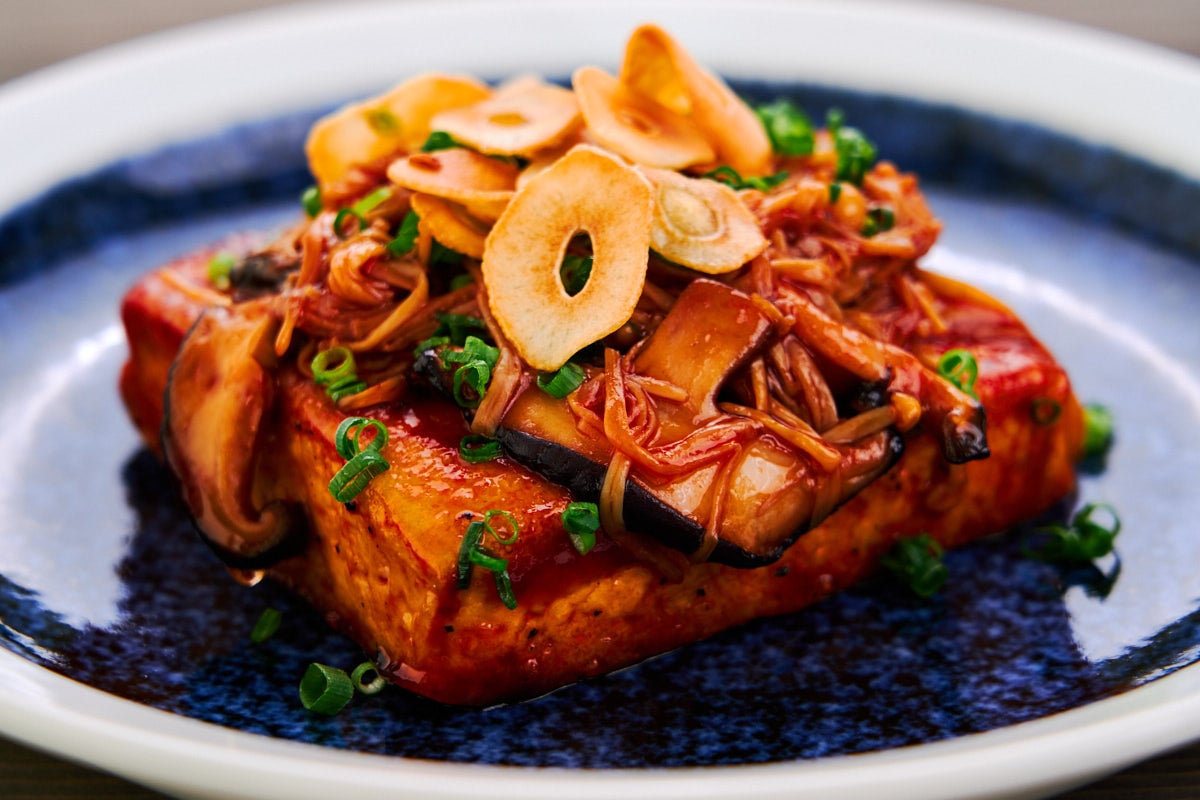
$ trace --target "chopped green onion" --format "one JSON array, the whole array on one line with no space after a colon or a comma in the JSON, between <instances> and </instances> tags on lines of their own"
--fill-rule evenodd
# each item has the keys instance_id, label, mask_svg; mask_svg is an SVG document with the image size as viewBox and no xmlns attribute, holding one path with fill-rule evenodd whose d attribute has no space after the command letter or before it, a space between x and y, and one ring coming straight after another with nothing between
<instances>
[{"instance_id":1,"label":"chopped green onion","mask_svg":"<svg viewBox=\"0 0 1200 800\"><path fill-rule=\"evenodd\" d=\"M353 696L354 687L348 675L341 669L317 663L310 663L299 685L299 695L302 703L306 709L313 712L332 716L340 712Z\"/></svg>"},{"instance_id":2,"label":"chopped green onion","mask_svg":"<svg viewBox=\"0 0 1200 800\"><path fill-rule=\"evenodd\" d=\"M921 598L929 598L943 587L949 572L942 561L943 547L927 533L922 533L916 536L898 540L887 554L880 558L879 564L891 573Z\"/></svg>"},{"instance_id":3,"label":"chopped green onion","mask_svg":"<svg viewBox=\"0 0 1200 800\"><path fill-rule=\"evenodd\" d=\"M596 544L596 534L600 527L600 522L597 503L589 502L570 502L561 514L562 524L568 535L573 546L579 554L586 555Z\"/></svg>"},{"instance_id":4,"label":"chopped green onion","mask_svg":"<svg viewBox=\"0 0 1200 800\"><path fill-rule=\"evenodd\" d=\"M329 483L329 490L336 500L343 503L349 502L359 495L373 479L389 469L390 465L383 456L373 450L366 450L356 454L336 473Z\"/></svg>"},{"instance_id":5,"label":"chopped green onion","mask_svg":"<svg viewBox=\"0 0 1200 800\"><path fill-rule=\"evenodd\" d=\"M231 253L221 252L213 256L207 264L207 275L210 282L217 288L223 291L231 286L230 277L231 272L236 265L236 259Z\"/></svg>"},{"instance_id":6,"label":"chopped green onion","mask_svg":"<svg viewBox=\"0 0 1200 800\"><path fill-rule=\"evenodd\" d=\"M1042 546L1034 549L1027 540L1024 549L1026 554L1042 560L1063 563L1080 563L1092 561L1112 553L1115 538L1121 529L1121 522L1113 507L1102 503L1092 503L1084 506L1075 514L1068 525L1057 524L1037 529L1031 539L1043 538ZM1104 512L1110 519L1106 522L1098 522L1091 518L1098 512Z\"/></svg>"},{"instance_id":7,"label":"chopped green onion","mask_svg":"<svg viewBox=\"0 0 1200 800\"><path fill-rule=\"evenodd\" d=\"M347 347L340 345L318 352L310 363L314 381L317 385L326 386L356 375L356 366L353 354ZM331 360L336 364L333 368L329 366Z\"/></svg>"},{"instance_id":8,"label":"chopped green onion","mask_svg":"<svg viewBox=\"0 0 1200 800\"><path fill-rule=\"evenodd\" d=\"M573 362L567 362L560 369L553 373L539 373L536 379L537 386L548 394L558 399L564 398L577 389L587 379L584 369Z\"/></svg>"},{"instance_id":9,"label":"chopped green onion","mask_svg":"<svg viewBox=\"0 0 1200 800\"><path fill-rule=\"evenodd\" d=\"M461 265L465 257L463 254L446 247L434 239L431 248L429 264L431 268L438 267L443 265L453 267L457 267Z\"/></svg>"},{"instance_id":10,"label":"chopped green onion","mask_svg":"<svg viewBox=\"0 0 1200 800\"><path fill-rule=\"evenodd\" d=\"M493 572L494 579L498 594L502 602L508 609L513 610L517 608L518 604L513 589L510 576L506 569L498 572Z\"/></svg>"},{"instance_id":11,"label":"chopped green onion","mask_svg":"<svg viewBox=\"0 0 1200 800\"><path fill-rule=\"evenodd\" d=\"M256 644L261 643L272 637L280 626L282 618L281 612L274 608L268 607L262 613L251 631L250 638L252 642Z\"/></svg>"},{"instance_id":12,"label":"chopped green onion","mask_svg":"<svg viewBox=\"0 0 1200 800\"><path fill-rule=\"evenodd\" d=\"M937 366L938 374L945 378L967 394L978 399L973 387L978 377L978 365L973 355L965 349L953 349L944 353L939 360Z\"/></svg>"},{"instance_id":13,"label":"chopped green onion","mask_svg":"<svg viewBox=\"0 0 1200 800\"><path fill-rule=\"evenodd\" d=\"M470 552L469 557L470 561L473 565L477 565L493 572L500 572L506 570L508 564L508 560L498 556L481 547L476 547Z\"/></svg>"},{"instance_id":14,"label":"chopped green onion","mask_svg":"<svg viewBox=\"0 0 1200 800\"><path fill-rule=\"evenodd\" d=\"M506 545L510 545L516 542L519 536L519 526L514 516L509 512L501 510L490 510L485 513L483 523L486 530L489 533L501 544ZM507 522L511 531L511 536L506 538L501 536L491 524L490 520L497 516L503 517Z\"/></svg>"},{"instance_id":15,"label":"chopped green onion","mask_svg":"<svg viewBox=\"0 0 1200 800\"><path fill-rule=\"evenodd\" d=\"M457 588L461 590L469 588L472 564L471 555L476 549L485 530L484 523L480 521L473 521L468 526L461 543L457 561L456 579L457 583Z\"/></svg>"},{"instance_id":16,"label":"chopped green onion","mask_svg":"<svg viewBox=\"0 0 1200 800\"><path fill-rule=\"evenodd\" d=\"M838 201L841 195L842 187L840 182L834 181L828 186L829 196L829 203L834 206Z\"/></svg>"},{"instance_id":17,"label":"chopped green onion","mask_svg":"<svg viewBox=\"0 0 1200 800\"><path fill-rule=\"evenodd\" d=\"M314 185L304 190L301 196L301 203L306 215L310 218L317 216L322 210L322 201L319 188Z\"/></svg>"},{"instance_id":18,"label":"chopped green onion","mask_svg":"<svg viewBox=\"0 0 1200 800\"><path fill-rule=\"evenodd\" d=\"M475 284L474 278L468 273L464 273L455 276L450 280L448 288L452 291L455 291L469 285Z\"/></svg>"},{"instance_id":19,"label":"chopped green onion","mask_svg":"<svg viewBox=\"0 0 1200 800\"><path fill-rule=\"evenodd\" d=\"M489 437L477 434L470 434L460 439L459 450L460 457L469 464L481 463L493 460L501 456L502 452L499 442Z\"/></svg>"},{"instance_id":20,"label":"chopped green onion","mask_svg":"<svg viewBox=\"0 0 1200 800\"><path fill-rule=\"evenodd\" d=\"M333 226L333 230L336 236L340 239L348 239L353 233L363 231L366 227L366 219L351 208L344 208L339 211L334 219ZM346 231L346 221L351 218L355 219L358 224L358 231Z\"/></svg>"},{"instance_id":21,"label":"chopped green onion","mask_svg":"<svg viewBox=\"0 0 1200 800\"><path fill-rule=\"evenodd\" d=\"M483 520L476 520L469 524L462 540L457 560L456 573L457 587L461 590L469 588L473 566L478 565L492 572L499 596L506 607L513 610L518 606L507 569L508 560L498 556L481 547L481 541L485 532L490 533L500 544L509 545L514 544L519 535L518 525L514 517L508 511L490 510L484 514ZM496 516L502 516L512 528L512 535L507 538L501 537L489 521Z\"/></svg>"},{"instance_id":22,"label":"chopped green onion","mask_svg":"<svg viewBox=\"0 0 1200 800\"><path fill-rule=\"evenodd\" d=\"M722 166L701 175L701 177L712 179L725 184L736 190L740 190L749 188L766 191L782 183L789 176L785 170L766 177L752 177L744 178L730 166Z\"/></svg>"},{"instance_id":23,"label":"chopped green onion","mask_svg":"<svg viewBox=\"0 0 1200 800\"><path fill-rule=\"evenodd\" d=\"M1114 436L1114 419L1110 410L1100 404L1086 404L1084 408L1084 423L1083 456L1087 458L1103 456L1111 447Z\"/></svg>"},{"instance_id":24,"label":"chopped green onion","mask_svg":"<svg viewBox=\"0 0 1200 800\"><path fill-rule=\"evenodd\" d=\"M1031 418L1037 425L1045 427L1053 424L1061 418L1062 407L1059 402L1051 398L1036 398L1031 402L1030 412Z\"/></svg>"},{"instance_id":25,"label":"chopped green onion","mask_svg":"<svg viewBox=\"0 0 1200 800\"><path fill-rule=\"evenodd\" d=\"M861 230L861 235L868 238L880 233L893 229L895 220L893 211L889 208L880 206L869 210Z\"/></svg>"},{"instance_id":26,"label":"chopped green onion","mask_svg":"<svg viewBox=\"0 0 1200 800\"><path fill-rule=\"evenodd\" d=\"M460 147L450 134L444 131L433 131L429 135L421 148L421 152L429 152Z\"/></svg>"},{"instance_id":27,"label":"chopped green onion","mask_svg":"<svg viewBox=\"0 0 1200 800\"><path fill-rule=\"evenodd\" d=\"M380 452L387 442L387 428L377 420L360 417L351 417L342 421L335 434L335 446L338 453L348 461L329 481L329 491L338 502L350 502L376 477L389 469L390 465ZM361 437L369 428L376 433L366 444L366 449L361 449Z\"/></svg>"},{"instance_id":28,"label":"chopped green onion","mask_svg":"<svg viewBox=\"0 0 1200 800\"><path fill-rule=\"evenodd\" d=\"M840 181L847 181L860 186L864 176L876 160L877 152L875 145L867 139L863 133L857 129L845 125L843 113L838 109L832 109L828 112L826 124L834 137L834 144L838 159L836 179Z\"/></svg>"},{"instance_id":29,"label":"chopped green onion","mask_svg":"<svg viewBox=\"0 0 1200 800\"><path fill-rule=\"evenodd\" d=\"M486 326L482 319L473 316L444 312L436 312L435 317L441 325L439 331L447 335L452 343L464 346L470 330L486 330Z\"/></svg>"},{"instance_id":30,"label":"chopped green onion","mask_svg":"<svg viewBox=\"0 0 1200 800\"><path fill-rule=\"evenodd\" d=\"M370 127L377 133L386 136L393 136L399 133L401 126L400 120L388 108L376 108L365 111L364 115Z\"/></svg>"},{"instance_id":31,"label":"chopped green onion","mask_svg":"<svg viewBox=\"0 0 1200 800\"><path fill-rule=\"evenodd\" d=\"M365 382L351 378L347 378L332 384L327 387L327 393L332 400L336 403L345 397L357 394L365 390L368 386Z\"/></svg>"},{"instance_id":32,"label":"chopped green onion","mask_svg":"<svg viewBox=\"0 0 1200 800\"><path fill-rule=\"evenodd\" d=\"M499 357L499 350L475 336L469 335L465 337L462 351L443 349L441 355L442 365L461 364L454 372L452 386L454 398L459 405L465 408L474 408L478 406L484 395Z\"/></svg>"},{"instance_id":33,"label":"chopped green onion","mask_svg":"<svg viewBox=\"0 0 1200 800\"><path fill-rule=\"evenodd\" d=\"M346 459L352 458L361 451L362 434L368 429L374 430L376 435L366 443L366 450L381 451L388 441L388 435L386 427L380 422L371 418L359 417L350 417L341 422L335 433L335 446L339 455Z\"/></svg>"},{"instance_id":34,"label":"chopped green onion","mask_svg":"<svg viewBox=\"0 0 1200 800\"><path fill-rule=\"evenodd\" d=\"M787 156L800 156L812 154L814 146L814 133L812 124L806 114L787 100L780 99L766 105L758 106L755 110L767 133L775 152Z\"/></svg>"},{"instance_id":35,"label":"chopped green onion","mask_svg":"<svg viewBox=\"0 0 1200 800\"><path fill-rule=\"evenodd\" d=\"M568 295L573 297L583 290L589 280L593 264L593 256L566 255L560 268L560 278L564 289Z\"/></svg>"},{"instance_id":36,"label":"chopped green onion","mask_svg":"<svg viewBox=\"0 0 1200 800\"><path fill-rule=\"evenodd\" d=\"M370 212L392 196L392 188L384 186L377 189L368 194L353 204L350 208L354 213L360 217L364 217Z\"/></svg>"},{"instance_id":37,"label":"chopped green onion","mask_svg":"<svg viewBox=\"0 0 1200 800\"><path fill-rule=\"evenodd\" d=\"M387 253L394 257L399 257L411 252L415 245L418 233L419 216L414 212L410 211L403 219L393 239L386 246Z\"/></svg>"},{"instance_id":38,"label":"chopped green onion","mask_svg":"<svg viewBox=\"0 0 1200 800\"><path fill-rule=\"evenodd\" d=\"M374 663L366 661L359 664L350 674L350 680L354 688L359 692L365 695L373 695L378 693L385 687L387 682ZM364 677L373 672L375 677L368 682L364 682Z\"/></svg>"}]
</instances>

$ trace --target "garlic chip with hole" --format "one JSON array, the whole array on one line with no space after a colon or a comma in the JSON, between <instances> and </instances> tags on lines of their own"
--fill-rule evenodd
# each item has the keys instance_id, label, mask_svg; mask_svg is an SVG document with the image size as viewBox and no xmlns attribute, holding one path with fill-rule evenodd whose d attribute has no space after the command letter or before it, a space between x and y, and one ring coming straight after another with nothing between
<instances>
[{"instance_id":1,"label":"garlic chip with hole","mask_svg":"<svg viewBox=\"0 0 1200 800\"><path fill-rule=\"evenodd\" d=\"M667 169L678 169L713 162L715 151L692 122L655 101L623 87L616 78L596 67L582 67L573 74L573 86L590 135L604 147L634 162Z\"/></svg>"},{"instance_id":2,"label":"garlic chip with hole","mask_svg":"<svg viewBox=\"0 0 1200 800\"><path fill-rule=\"evenodd\" d=\"M638 167L654 187L654 205L651 230L651 247L664 257L674 262L708 274L719 274L736 270L761 253L767 245L756 218L731 188L714 180L687 177L673 171Z\"/></svg>"},{"instance_id":3,"label":"garlic chip with hole","mask_svg":"<svg viewBox=\"0 0 1200 800\"><path fill-rule=\"evenodd\" d=\"M418 150L431 132L429 121L440 112L477 103L489 97L492 91L484 84L470 77L435 74L424 74L404 82L384 94L359 103L349 105L319 120L312 128L305 145L310 170L320 185L326 186L340 179L352 166L370 162L396 152Z\"/></svg>"},{"instance_id":4,"label":"garlic chip with hole","mask_svg":"<svg viewBox=\"0 0 1200 800\"><path fill-rule=\"evenodd\" d=\"M534 78L521 78L499 87L491 97L479 103L438 114L431 123L434 128L448 133L457 141L486 154L527 157L561 142L580 124L579 106L572 91Z\"/></svg>"},{"instance_id":5,"label":"garlic chip with hole","mask_svg":"<svg viewBox=\"0 0 1200 800\"><path fill-rule=\"evenodd\" d=\"M647 267L653 199L648 179L610 153L588 145L579 145L549 168L532 178L513 198L488 237L482 263L482 274L492 314L521 357L533 368L546 371L557 370L579 350L619 329L632 315L642 291ZM593 247L593 263L589 279L576 295L568 295L559 272L569 243L578 234L588 234Z\"/></svg>"}]
</instances>

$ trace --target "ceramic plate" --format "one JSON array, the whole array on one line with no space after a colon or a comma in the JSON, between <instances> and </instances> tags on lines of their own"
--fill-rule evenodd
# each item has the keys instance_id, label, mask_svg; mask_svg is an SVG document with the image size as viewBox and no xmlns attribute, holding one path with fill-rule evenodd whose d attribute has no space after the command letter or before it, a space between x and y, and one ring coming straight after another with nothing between
<instances>
[{"instance_id":1,"label":"ceramic plate","mask_svg":"<svg viewBox=\"0 0 1200 800\"><path fill-rule=\"evenodd\" d=\"M367 790L402 797L734 797L862 797L1046 796L1200 735L1200 541L1192 482L1200 470L1200 341L1192 310L1200 292L1200 157L1186 136L1200 126L1200 67L1190 60L1103 35L1008 15L913 4L643 3L409 3L288 9L194 27L94 55L10 84L0 92L0 336L9 357L0 402L0 728L5 734L184 797L298 797ZM877 142L883 156L920 175L946 231L925 266L973 281L1013 305L1069 368L1081 396L1114 409L1119 437L1105 464L1088 464L1075 502L1110 502L1124 520L1117 557L1071 572L1023 557L1019 529L950 554L948 588L932 602L918 602L878 579L796 615L758 622L530 703L482 710L449 709L391 690L327 719L301 710L294 688L308 661L357 664L357 649L278 589L234 585L191 531L166 471L140 448L114 391L125 350L116 310L124 288L155 265L237 229L273 229L297 217L304 130L321 110L421 70L467 71L494 79L529 69L560 78L581 62L614 66L628 32L640 21L657 20L750 98L792 97L817 117L835 105ZM279 635L256 647L246 635L266 606L285 611Z\"/></svg>"}]
</instances>

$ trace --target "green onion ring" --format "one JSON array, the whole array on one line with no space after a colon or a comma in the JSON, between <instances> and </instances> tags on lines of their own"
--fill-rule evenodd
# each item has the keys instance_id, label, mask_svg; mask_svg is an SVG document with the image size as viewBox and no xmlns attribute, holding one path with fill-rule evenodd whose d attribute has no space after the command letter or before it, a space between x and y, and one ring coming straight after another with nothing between
<instances>
[{"instance_id":1,"label":"green onion ring","mask_svg":"<svg viewBox=\"0 0 1200 800\"><path fill-rule=\"evenodd\" d=\"M349 676L341 669L318 663L310 663L299 685L299 695L302 703L306 709L313 712L332 716L340 712L353 696L354 688Z\"/></svg>"},{"instance_id":2,"label":"green onion ring","mask_svg":"<svg viewBox=\"0 0 1200 800\"><path fill-rule=\"evenodd\" d=\"M358 223L358 233L366 229L366 220L359 214L350 208L343 208L337 214L334 219L333 226L333 230L336 236L340 239L347 239L353 232L348 233L344 231L345 225L345 220L349 217L356 219Z\"/></svg>"},{"instance_id":3,"label":"green onion ring","mask_svg":"<svg viewBox=\"0 0 1200 800\"><path fill-rule=\"evenodd\" d=\"M371 480L389 469L390 465L378 451L369 448L354 455L333 477L329 483L329 490L336 500L343 503L349 502L364 490Z\"/></svg>"},{"instance_id":4,"label":"green onion ring","mask_svg":"<svg viewBox=\"0 0 1200 800\"><path fill-rule=\"evenodd\" d=\"M359 664L350 674L350 680L356 690L365 695L373 695L378 693L386 686L387 682L374 663L368 660ZM365 684L362 678L373 671L376 677Z\"/></svg>"},{"instance_id":5,"label":"green onion ring","mask_svg":"<svg viewBox=\"0 0 1200 800\"><path fill-rule=\"evenodd\" d=\"M499 442L489 437L477 434L468 434L461 439L459 445L459 455L465 462L475 464L494 460L503 453Z\"/></svg>"}]
</instances>

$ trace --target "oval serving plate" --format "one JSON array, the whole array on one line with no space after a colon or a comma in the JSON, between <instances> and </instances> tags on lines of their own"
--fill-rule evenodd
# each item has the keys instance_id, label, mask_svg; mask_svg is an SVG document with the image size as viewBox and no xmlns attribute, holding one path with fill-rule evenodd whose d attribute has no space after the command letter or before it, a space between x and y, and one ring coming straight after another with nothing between
<instances>
[{"instance_id":1,"label":"oval serving plate","mask_svg":"<svg viewBox=\"0 0 1200 800\"><path fill-rule=\"evenodd\" d=\"M1200 125L1200 69L1193 61L1105 36L1002 14L889 4L406 2L269 12L183 30L98 54L12 83L0 92L0 134L6 179L0 187L0 339L18 352L23 371L0 388L0 728L5 734L181 796L325 797L354 789L416 797L735 797L760 797L1041 796L1083 782L1200 735L1200 633L1197 514L1188 479L1200 473L1200 345L1189 306L1200 293L1200 238L1181 209L1200 206L1200 155L1180 138ZM327 719L308 716L294 700L294 684L308 659L350 663L358 654L299 604L269 586L247 591L231 583L190 533L165 472L139 450L113 389L124 351L115 311L123 288L148 268L235 229L272 228L297 214L294 193L305 181L299 145L315 110L430 68L498 77L530 69L559 77L581 62L613 66L630 29L653 18L750 95L794 94L815 116L836 103L904 169L920 173L947 231L925 266L975 281L1013 305L1069 367L1081 395L1116 410L1120 436L1106 468L1082 478L1081 497L1117 505L1125 523L1116 560L1096 573L1065 573L1020 557L1020 533L991 539L950 555L953 583L935 603L917 604L879 580L790 618L760 622L528 704L478 711L445 709L392 692ZM256 615L267 604L285 609L285 628L263 647L245 642Z\"/></svg>"}]
</instances>

